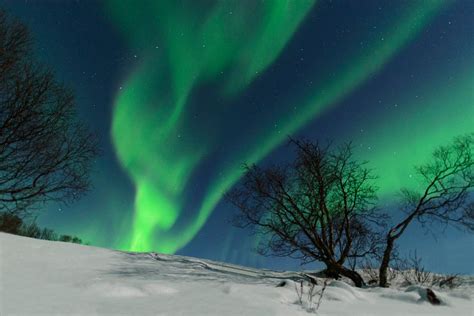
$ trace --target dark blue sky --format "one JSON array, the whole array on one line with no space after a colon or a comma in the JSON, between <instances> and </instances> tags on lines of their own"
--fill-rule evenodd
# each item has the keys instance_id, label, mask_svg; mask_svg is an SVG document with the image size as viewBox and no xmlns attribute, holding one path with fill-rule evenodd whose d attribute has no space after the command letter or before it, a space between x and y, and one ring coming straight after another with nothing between
<instances>
[{"instance_id":1,"label":"dark blue sky","mask_svg":"<svg viewBox=\"0 0 474 316\"><path fill-rule=\"evenodd\" d=\"M142 184L144 166L138 171L129 166L129 156L120 152L121 144L112 130L113 122L123 123L114 117L122 95L133 95L132 109L146 107L139 101L171 97L161 91L177 78L185 67L200 65L185 102L185 113L176 128L178 141L172 138L158 144L152 134L138 141L146 156L155 156L160 169L173 169L173 158L179 161L191 153L203 151L180 193L172 198L180 204L179 216L170 229L153 228L148 241L157 249L190 231L199 218L200 207L225 180L235 178L235 166L244 162L274 163L290 159L293 151L285 145L287 135L317 139L353 140L360 149L360 155L372 162L382 180L381 204L395 217L399 216L394 195L414 163L425 161L430 150L457 134L472 131L473 95L474 37L474 1L451 1L439 6L415 1L320 1L308 9L292 32L279 22L270 25L288 39L271 61L269 55L276 51L263 48L268 33L255 31L264 17L255 12L255 27L246 31L249 35L237 40L236 49L227 53L228 64L215 74L208 69L217 65L221 55L204 51L200 53L206 61L192 60L180 50L189 44L179 39L180 31L198 37L194 29L213 7L212 0L192 5L184 0L181 6L162 5L156 15L158 22L150 20L150 2L110 2L106 5L93 1L0 1L2 7L28 25L35 39L36 54L43 62L52 66L60 79L74 89L80 116L100 135L103 154L97 161L93 175L94 188L84 199L70 206L50 205L38 219L40 223L61 233L76 234L94 245L125 249L128 241L138 234L136 193ZM290 260L262 258L254 253L255 239L229 224L234 209L220 200L189 240L177 250L181 254L270 268L297 268L299 264ZM436 240L415 224L399 242L408 252L417 249L427 267L436 271L472 273L473 238L469 235L449 229ZM161 125L159 104L151 103L146 110L133 112L135 116L126 123L133 137L148 135L149 126ZM269 59L253 77L230 96L226 95L227 83L241 79L234 73L249 69L253 59ZM146 165L146 179L153 178L157 188L171 179L160 178L162 171ZM147 89L130 91L135 76L146 79ZM209 27L226 30L231 27L224 23ZM196 26L180 25L196 18ZM177 25L175 30L169 31L170 25ZM393 153L400 153L400 157L393 159Z\"/></svg>"}]
</instances>

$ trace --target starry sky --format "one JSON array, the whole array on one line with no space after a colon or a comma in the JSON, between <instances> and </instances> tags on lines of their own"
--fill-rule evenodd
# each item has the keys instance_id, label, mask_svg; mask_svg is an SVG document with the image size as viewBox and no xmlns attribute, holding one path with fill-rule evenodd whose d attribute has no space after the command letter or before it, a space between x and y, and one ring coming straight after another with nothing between
<instances>
[{"instance_id":1,"label":"starry sky","mask_svg":"<svg viewBox=\"0 0 474 316\"><path fill-rule=\"evenodd\" d=\"M298 263L288 259L272 259L261 257L252 250L259 240L229 223L235 211L221 199L223 194L240 180L242 163L269 164L283 162L293 157L293 150L287 146L288 136L318 140L353 141L358 158L368 160L378 176L380 206L396 218L401 217L396 205L398 189L418 186L413 166L426 161L434 148L457 135L473 131L474 111L474 1L322 1L310 0L236 1L191 0L183 1L110 0L104 1L52 1L0 0L0 6L29 25L36 42L35 53L41 61L53 67L59 79L75 90L80 117L99 134L103 153L96 163L92 177L94 186L87 197L71 205L48 205L38 219L39 223L63 233L74 234L94 245L124 250L175 253L275 269L299 269ZM436 271L474 273L471 262L474 241L471 236L449 229L436 239L419 226L412 226L400 242L407 251L417 249L427 267Z\"/></svg>"}]
</instances>

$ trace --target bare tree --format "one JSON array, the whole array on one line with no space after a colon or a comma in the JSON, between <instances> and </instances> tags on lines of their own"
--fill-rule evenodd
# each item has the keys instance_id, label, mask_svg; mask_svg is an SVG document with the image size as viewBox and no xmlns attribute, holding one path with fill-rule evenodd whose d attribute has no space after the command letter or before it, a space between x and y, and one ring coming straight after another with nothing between
<instances>
[{"instance_id":1,"label":"bare tree","mask_svg":"<svg viewBox=\"0 0 474 316\"><path fill-rule=\"evenodd\" d=\"M5 12L0 10L0 212L11 212L22 214L43 203L50 201L68 202L76 199L88 189L90 184L88 175L93 161L98 152L96 138L79 122L75 119L74 100L72 92L56 81L51 70L35 62L32 52L32 41L27 29L23 24L8 17Z\"/></svg>"},{"instance_id":2,"label":"bare tree","mask_svg":"<svg viewBox=\"0 0 474 316\"><path fill-rule=\"evenodd\" d=\"M351 279L356 286L362 286L364 282L360 274L344 265L349 258L360 258L376 253L382 236L375 231L375 227L381 223L381 216L375 213L376 189L373 183L374 177L369 169L365 168L365 163L353 160L351 144L347 144L334 150L329 146L323 146L304 141L290 141L296 148L296 160L286 166L276 166L263 169L253 165L245 165L245 174L240 184L227 194L227 200L236 206L240 211L235 220L235 224L240 227L250 227L257 233L264 236L257 250L264 255L287 256L299 259L304 263L319 261L325 263L327 275L333 277L345 276Z\"/></svg>"},{"instance_id":3,"label":"bare tree","mask_svg":"<svg viewBox=\"0 0 474 316\"><path fill-rule=\"evenodd\" d=\"M403 206L406 216L397 224L391 227L385 238L385 248L379 270L379 286L387 287L387 271L391 260L395 242L404 233L406 229L413 221L417 220L428 227L433 221L474 232L474 213L471 193L474 183L474 175L473 170L474 162L472 150L474 136L471 134L455 138L451 144L440 147L434 151L430 162L420 166L416 167L416 171L421 180L420 186L424 190L420 192L406 189L402 189L402 198Z\"/></svg>"}]
</instances>

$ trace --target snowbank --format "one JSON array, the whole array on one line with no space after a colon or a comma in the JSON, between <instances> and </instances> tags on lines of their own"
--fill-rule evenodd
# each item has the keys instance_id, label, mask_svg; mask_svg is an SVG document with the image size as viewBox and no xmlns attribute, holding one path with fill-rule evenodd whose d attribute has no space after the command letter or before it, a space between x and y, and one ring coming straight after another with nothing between
<instances>
[{"instance_id":1,"label":"snowbank","mask_svg":"<svg viewBox=\"0 0 474 316\"><path fill-rule=\"evenodd\" d=\"M128 253L67 243L38 240L0 233L0 315L197 315L296 315L311 315L297 301L294 280L298 279L298 273L261 270L188 257L163 255L152 253ZM432 306L423 296L423 288L411 287L405 289L355 288L340 281L330 281L325 291L318 315L458 315L473 315L473 282L467 282L460 289L435 291L443 302L442 306ZM276 287L282 280L286 281L284 286ZM321 290L321 279L315 289Z\"/></svg>"}]
</instances>

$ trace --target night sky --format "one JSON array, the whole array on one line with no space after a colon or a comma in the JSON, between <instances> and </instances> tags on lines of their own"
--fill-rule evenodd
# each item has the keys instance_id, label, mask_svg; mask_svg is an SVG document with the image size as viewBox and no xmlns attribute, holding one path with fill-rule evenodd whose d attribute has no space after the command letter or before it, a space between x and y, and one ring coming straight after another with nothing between
<instances>
[{"instance_id":1,"label":"night sky","mask_svg":"<svg viewBox=\"0 0 474 316\"><path fill-rule=\"evenodd\" d=\"M426 161L434 148L461 134L474 131L474 1L312 1L308 0L270 1L214 1L210 0L168 1L119 0L113 1L44 1L2 0L0 6L28 25L36 41L35 52L39 59L53 67L59 79L75 90L80 117L99 134L103 153L97 161L92 175L94 187L85 198L71 205L51 205L37 218L40 224L64 233L77 235L94 245L133 251L152 251L190 255L254 266L281 269L299 269L296 261L260 257L252 251L258 240L229 224L235 210L222 200L223 193L238 182L243 162L265 164L283 162L293 157L293 150L287 146L288 135L316 140L353 141L358 158L368 160L378 177L380 206L397 219L400 215L395 203L400 187L417 187L413 166ZM417 249L429 269L445 272L474 273L472 265L474 242L471 236L449 229L436 240L420 226L412 226L400 242L406 251Z\"/></svg>"}]
</instances>

